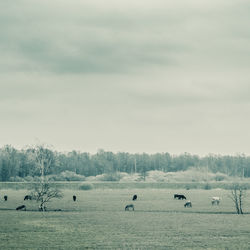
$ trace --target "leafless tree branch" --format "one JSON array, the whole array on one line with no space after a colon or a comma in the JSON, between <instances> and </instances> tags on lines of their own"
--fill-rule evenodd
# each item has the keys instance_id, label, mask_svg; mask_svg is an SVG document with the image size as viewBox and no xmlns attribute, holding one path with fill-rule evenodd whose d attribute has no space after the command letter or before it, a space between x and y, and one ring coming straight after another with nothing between
<instances>
[{"instance_id":1,"label":"leafless tree branch","mask_svg":"<svg viewBox=\"0 0 250 250\"><path fill-rule=\"evenodd\" d=\"M236 210L237 215L238 214L243 214L243 200L245 196L246 192L244 187L238 184L234 184L232 187L231 192L229 196L233 202Z\"/></svg>"}]
</instances>

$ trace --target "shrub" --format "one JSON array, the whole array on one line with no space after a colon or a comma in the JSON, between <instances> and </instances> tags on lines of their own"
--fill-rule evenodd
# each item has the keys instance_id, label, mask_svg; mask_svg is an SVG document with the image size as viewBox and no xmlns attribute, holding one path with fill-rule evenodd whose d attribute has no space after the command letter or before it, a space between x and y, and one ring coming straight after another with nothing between
<instances>
[{"instance_id":1,"label":"shrub","mask_svg":"<svg viewBox=\"0 0 250 250\"><path fill-rule=\"evenodd\" d=\"M79 188L81 190L90 190L94 188L92 184L86 183L82 184Z\"/></svg>"},{"instance_id":2,"label":"shrub","mask_svg":"<svg viewBox=\"0 0 250 250\"><path fill-rule=\"evenodd\" d=\"M221 174L219 173L215 175L215 181L221 181L225 180L227 176L225 174Z\"/></svg>"},{"instance_id":3,"label":"shrub","mask_svg":"<svg viewBox=\"0 0 250 250\"><path fill-rule=\"evenodd\" d=\"M69 171L65 171L63 172L59 175L63 178L65 179L63 180L72 181L83 181L85 180L85 176L74 173L76 172Z\"/></svg>"},{"instance_id":4,"label":"shrub","mask_svg":"<svg viewBox=\"0 0 250 250\"><path fill-rule=\"evenodd\" d=\"M41 181L41 177L37 176L34 176L33 179L34 182L40 182Z\"/></svg>"},{"instance_id":5,"label":"shrub","mask_svg":"<svg viewBox=\"0 0 250 250\"><path fill-rule=\"evenodd\" d=\"M62 172L58 175L52 175L48 176L49 181L85 181L85 176L74 173L76 172L69 171L65 171L63 172Z\"/></svg>"},{"instance_id":6,"label":"shrub","mask_svg":"<svg viewBox=\"0 0 250 250\"><path fill-rule=\"evenodd\" d=\"M98 179L100 181L121 181L119 180L123 177L118 173L111 173L109 174L104 174L99 176Z\"/></svg>"},{"instance_id":7,"label":"shrub","mask_svg":"<svg viewBox=\"0 0 250 250\"><path fill-rule=\"evenodd\" d=\"M24 179L18 176L14 177L10 177L9 181L12 182L23 182L24 180Z\"/></svg>"},{"instance_id":8,"label":"shrub","mask_svg":"<svg viewBox=\"0 0 250 250\"><path fill-rule=\"evenodd\" d=\"M24 180L27 182L33 182L34 180L32 176L27 176L23 178L25 179Z\"/></svg>"},{"instance_id":9,"label":"shrub","mask_svg":"<svg viewBox=\"0 0 250 250\"><path fill-rule=\"evenodd\" d=\"M193 189L197 189L198 187L199 186L195 183L189 183L191 184L186 184L185 186L186 190Z\"/></svg>"},{"instance_id":10,"label":"shrub","mask_svg":"<svg viewBox=\"0 0 250 250\"><path fill-rule=\"evenodd\" d=\"M139 181L140 178L140 174L139 173L135 173L131 174L121 172L119 173L121 176L120 182L132 182Z\"/></svg>"},{"instance_id":11,"label":"shrub","mask_svg":"<svg viewBox=\"0 0 250 250\"><path fill-rule=\"evenodd\" d=\"M206 183L204 187L205 190L210 190L211 189L211 185L208 183Z\"/></svg>"},{"instance_id":12,"label":"shrub","mask_svg":"<svg viewBox=\"0 0 250 250\"><path fill-rule=\"evenodd\" d=\"M152 182L164 182L168 180L167 177L167 173L166 173L162 171L155 170L153 171L148 171L147 174L147 181ZM142 179L144 180L143 176Z\"/></svg>"}]
</instances>

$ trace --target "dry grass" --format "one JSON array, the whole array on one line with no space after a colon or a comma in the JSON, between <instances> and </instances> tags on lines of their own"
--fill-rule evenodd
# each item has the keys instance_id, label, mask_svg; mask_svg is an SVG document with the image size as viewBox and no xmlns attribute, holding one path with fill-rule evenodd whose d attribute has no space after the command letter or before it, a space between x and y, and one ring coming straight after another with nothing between
<instances>
[{"instance_id":1,"label":"dry grass","mask_svg":"<svg viewBox=\"0 0 250 250\"><path fill-rule=\"evenodd\" d=\"M8 202L0 201L0 208L13 210L0 210L0 217L1 224L0 231L0 249L82 249L86 248L95 249L197 249L205 248L216 249L248 249L250 244L249 233L250 213L242 216L234 214L234 208L228 196L228 191L222 190L177 190L155 189L124 189L116 190L106 189L102 190L76 191L65 190L63 199L52 202L49 207L51 210L60 208L63 212L48 212L44 213L35 211L18 212L14 210L16 206L22 204L26 204L28 210L37 210L37 205L35 201L22 201L26 191L4 190L0 192L2 198L5 193L9 196ZM183 208L184 201L173 200L174 192L185 194L193 203L193 208ZM124 208L126 204L132 203L132 196L135 192L139 198L135 203L135 212L125 212ZM223 197L220 206L211 206L211 196L218 196ZM244 211L250 212L250 204L247 200ZM72 201L72 194L77 194L77 202Z\"/></svg>"}]
</instances>

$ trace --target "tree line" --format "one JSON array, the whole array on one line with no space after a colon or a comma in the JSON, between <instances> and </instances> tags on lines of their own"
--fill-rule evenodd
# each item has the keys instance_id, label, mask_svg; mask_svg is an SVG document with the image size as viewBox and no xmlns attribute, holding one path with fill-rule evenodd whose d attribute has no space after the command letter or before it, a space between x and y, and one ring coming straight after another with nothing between
<instances>
[{"instance_id":1,"label":"tree line","mask_svg":"<svg viewBox=\"0 0 250 250\"><path fill-rule=\"evenodd\" d=\"M52 174L56 175L66 171L71 171L77 174L86 176L94 176L106 173L126 172L127 173L139 173L144 177L148 171L155 170L170 172L184 171L190 168L206 168L207 171L215 173L218 172L224 173L230 176L245 177L250 177L250 157L243 154L231 155L221 155L211 154L202 157L186 153L178 155L172 155L166 152L153 154L143 153L138 153L134 154L125 152L114 153L100 149L97 153L93 154L75 151L65 153L54 150L49 147L44 146L43 149L46 155L46 161L42 163L44 164L47 172L44 174ZM0 181L8 181L14 177L39 176L42 174L37 170L36 163L38 159L34 159L33 154L35 150L35 146L28 147L20 150L16 149L10 145L5 145L0 150ZM46 168L47 163L50 168Z\"/></svg>"}]
</instances>

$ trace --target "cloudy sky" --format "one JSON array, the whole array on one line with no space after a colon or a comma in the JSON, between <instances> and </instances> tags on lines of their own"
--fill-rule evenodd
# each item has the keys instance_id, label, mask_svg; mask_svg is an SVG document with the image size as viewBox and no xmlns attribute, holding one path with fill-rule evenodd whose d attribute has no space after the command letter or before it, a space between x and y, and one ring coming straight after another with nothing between
<instances>
[{"instance_id":1,"label":"cloudy sky","mask_svg":"<svg viewBox=\"0 0 250 250\"><path fill-rule=\"evenodd\" d=\"M101 148L105 150L133 152L168 152L174 154L186 152L203 155L210 153L222 154L249 153L250 145L250 2L242 0L181 0L177 1L163 0L108 0L104 1L90 0L12 0L0 1L0 146L7 144L20 148L38 141L53 145L55 149L61 151L80 150L94 153Z\"/></svg>"}]
</instances>

